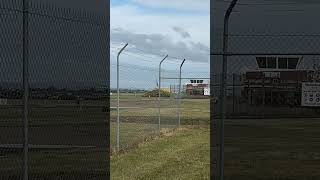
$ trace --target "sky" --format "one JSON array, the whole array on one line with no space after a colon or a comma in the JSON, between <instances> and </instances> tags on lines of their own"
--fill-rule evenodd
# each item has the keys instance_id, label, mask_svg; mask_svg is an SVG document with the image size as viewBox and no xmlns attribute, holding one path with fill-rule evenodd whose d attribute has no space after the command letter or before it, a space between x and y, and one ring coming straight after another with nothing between
<instances>
[{"instance_id":1,"label":"sky","mask_svg":"<svg viewBox=\"0 0 320 180\"><path fill-rule=\"evenodd\" d=\"M108 0L29 0L29 2L40 2L53 5L56 7L69 8L76 9L80 9L90 11L92 11L96 13L99 12L99 13L104 12L108 12L109 8Z\"/></svg>"},{"instance_id":2,"label":"sky","mask_svg":"<svg viewBox=\"0 0 320 180\"><path fill-rule=\"evenodd\" d=\"M127 43L130 43L120 56L120 87L125 88L147 88L149 89L156 88L157 84L159 63L165 55L169 54L169 58L163 63L162 77L178 77L180 64L184 58L186 60L182 71L182 75L185 79L189 77L196 78L209 78L210 30L210 0L111 0L110 11L110 33L111 43L110 47L111 65L111 86L113 89L116 85L116 56L119 49ZM167 87L171 84L177 84L178 80L163 80L162 85Z\"/></svg>"},{"instance_id":3,"label":"sky","mask_svg":"<svg viewBox=\"0 0 320 180\"><path fill-rule=\"evenodd\" d=\"M29 0L29 9L32 15L28 15L28 47L22 46L23 33L22 22L22 15L21 11L16 11L22 8L21 0L0 0L0 32L1 36L0 47L0 87L21 88L22 87L23 57L22 59L23 48L26 48L28 53L30 88L36 88L38 87L43 88L53 86L60 88L70 88L75 89L97 87L105 87L108 80L107 78L109 73L107 66L109 53L108 44L108 35L109 29L107 20L109 15L109 2L104 0Z\"/></svg>"},{"instance_id":4,"label":"sky","mask_svg":"<svg viewBox=\"0 0 320 180\"><path fill-rule=\"evenodd\" d=\"M228 51L234 53L253 54L250 56L230 56L228 60L228 73L241 73L258 68L254 54L281 53L291 54L314 53L320 52L320 25L317 23L319 15L320 2L315 0L261 0L239 0L229 20L229 30ZM211 51L213 53L222 52L223 36L223 23L224 15L230 1L214 0L211 9L212 10L211 17L212 24L211 35L212 42ZM294 55L304 60L298 66L299 69L307 69L312 68L314 63L320 64L320 56ZM212 56L213 60L211 64L213 73L221 73L221 56Z\"/></svg>"},{"instance_id":5,"label":"sky","mask_svg":"<svg viewBox=\"0 0 320 180\"><path fill-rule=\"evenodd\" d=\"M151 89L156 88L158 83L158 69L159 63L165 55L169 55L162 67L162 77L173 78L178 78L179 67L183 59L186 59L182 72L182 78L195 78L200 79L209 78L210 30L210 0L110 0L110 33L111 43L110 47L111 71L111 88L116 88L116 54L125 43L130 43L120 58L120 88ZM70 81L74 81L76 85L86 82L95 82L100 84L107 76L105 70L108 50L104 48L106 44L108 31L106 26L98 27L93 23L79 23L75 21L67 21L56 18L51 18L44 16L32 16L30 26L30 58L33 66L39 67L32 71L32 78L37 85L41 83L46 84L56 84L60 86L71 86ZM3 67L10 64L10 68L0 72L1 81L21 81L21 63L20 59L21 53L14 53L20 45L20 22L17 16L1 13L0 23L7 25L0 27L2 34L10 34L10 36L5 36L0 51L0 61L10 61L10 63L2 63ZM58 7L55 12L60 16L69 18L69 10L82 11L80 17L84 11L86 15L107 15L109 10L108 0L30 0L37 11L39 7L45 7L44 13L50 14L52 7ZM178 79L161 81L163 87L178 83ZM1 0L0 5L11 5L12 0ZM15 3L14 7L18 7L22 4ZM105 51L101 51L103 47Z\"/></svg>"}]
</instances>

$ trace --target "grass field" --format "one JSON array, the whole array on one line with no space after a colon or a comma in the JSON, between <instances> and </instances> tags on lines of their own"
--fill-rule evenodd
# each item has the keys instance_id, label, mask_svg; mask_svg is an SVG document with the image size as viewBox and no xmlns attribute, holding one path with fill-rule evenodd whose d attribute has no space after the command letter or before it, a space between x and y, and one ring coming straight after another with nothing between
<instances>
[{"instance_id":1,"label":"grass field","mask_svg":"<svg viewBox=\"0 0 320 180\"><path fill-rule=\"evenodd\" d=\"M225 126L225 159L225 168L226 179L231 180L245 180L249 179L264 180L311 180L320 179L319 162L320 164L320 119L239 119L237 120L227 120Z\"/></svg>"},{"instance_id":2,"label":"grass field","mask_svg":"<svg viewBox=\"0 0 320 180\"><path fill-rule=\"evenodd\" d=\"M178 103L177 99L171 98L161 98L161 129L171 131L161 138L157 138L159 134L158 127L158 103L157 98L142 97L141 95L134 96L131 94L123 94L120 99L120 106L125 108L120 109L120 146L127 152L113 155L111 162L111 179L179 179L209 179L209 120L210 114L209 99L183 99L181 103L181 122L182 126L191 125L198 127L207 127L198 129L189 129L174 131L178 126ZM116 112L114 109L111 113L111 145L115 145L116 137ZM111 97L111 106L116 107L115 97ZM129 107L141 107L132 109ZM151 141L145 142L151 139Z\"/></svg>"},{"instance_id":3,"label":"grass field","mask_svg":"<svg viewBox=\"0 0 320 180\"><path fill-rule=\"evenodd\" d=\"M133 180L137 179L142 180L155 180L159 179L176 180L186 180L209 179L210 169L210 159L209 136L209 128L202 128L200 129L184 129L169 133L165 133L165 135L152 141L141 144L138 148L128 152L128 153L113 156L111 160L111 180L123 180L128 179Z\"/></svg>"},{"instance_id":4,"label":"grass field","mask_svg":"<svg viewBox=\"0 0 320 180\"><path fill-rule=\"evenodd\" d=\"M57 146L61 145L76 146L98 146L94 148L85 149L81 148L51 149L32 149L29 154L30 176L35 179L44 179L48 177L56 178L60 178L69 176L78 179L95 179L105 177L105 163L106 147L101 147L101 144L106 144L107 139L104 132L107 121L103 108L105 105L103 101L81 102L81 106L74 101L36 100L31 100L32 104L29 115L29 143L35 145L50 145ZM142 96L134 97L130 95L121 96L121 107L135 107L139 105L140 109L121 109L121 118L120 137L121 147L129 152L136 150L138 144L158 135L158 114L156 98L143 98ZM16 144L22 144L23 134L22 111L22 106L17 103L13 103L4 106L0 106L0 145ZM19 179L22 172L22 148L17 148L0 147L0 179ZM161 102L161 127L173 129L177 127L177 104L175 99L164 98ZM205 115L198 110L191 109L187 112L182 110L182 124L199 124L201 120L204 124L208 124L209 110L209 106L203 106L201 101L193 100L194 103L204 108ZM115 111L111 111L111 135L110 139L111 145L115 145ZM191 106L183 102L182 106ZM208 105L208 99L205 103Z\"/></svg>"},{"instance_id":5,"label":"grass field","mask_svg":"<svg viewBox=\"0 0 320 180\"><path fill-rule=\"evenodd\" d=\"M227 180L249 180L309 180L320 179L319 167L320 159L320 119L301 118L283 119L240 119L226 120L225 125L225 175ZM158 161L158 164L167 162L166 166L171 167L170 161L175 164L170 155L167 157L159 155L151 150L149 155L146 150L152 149L152 145L143 145L143 148L134 149L127 154L116 157L112 160L113 169L115 172L112 177L119 179L132 176L133 179L138 179L139 175L144 179L160 178L168 175L164 171L148 169L148 166L152 167L153 161ZM182 124L209 124L209 100L205 99L184 99L182 102L183 111L182 112ZM164 97L162 104L161 114L164 119L176 119L174 105L170 104ZM148 116L148 110L144 109L140 112L133 113L129 111L124 111L122 117L134 117L138 119L144 116ZM159 147L165 146L165 141L158 140L154 146ZM177 147L177 150L185 151L183 147L170 144L172 148ZM167 141L175 141L177 137L166 137ZM182 164L188 164L188 158L179 162ZM180 172L176 171L172 176L179 176ZM134 163L124 165L122 163L130 161ZM197 149L193 149L193 153L198 153ZM196 136L191 133L189 138ZM115 168L123 165L125 168ZM129 166L133 167L133 171L130 170ZM144 156L149 157L146 161ZM179 159L179 154L175 156ZM209 138L206 142L209 144ZM215 137L219 140L219 136ZM125 174L122 177L121 173ZM131 138L134 136L127 136Z\"/></svg>"},{"instance_id":6,"label":"grass field","mask_svg":"<svg viewBox=\"0 0 320 180\"><path fill-rule=\"evenodd\" d=\"M204 179L208 177L209 171L208 167L209 157L209 132L208 128L210 113L208 99L182 99L182 117L181 122L183 126L190 125L197 128L186 129L172 133L145 143L145 139L155 138L158 134L158 119L156 99L137 97L128 94L121 98L121 106L126 107L140 106L140 109L121 109L120 118L121 122L120 133L120 146L128 151L111 157L112 179ZM320 161L320 118L294 118L290 119L241 119L225 120L225 170L226 180L315 180L320 179L319 165ZM88 105L80 106L73 104L58 104L49 104L33 106L30 113L30 142L34 144L43 144L92 145L100 145L106 142L104 125L107 121L102 110L103 104L98 106ZM75 149L62 150L35 150L30 154L31 171L38 179L49 176L54 177L71 174L79 174L76 179L96 179L89 172L93 170L103 178L105 150ZM0 106L1 115L0 122L0 144L21 143L22 137L21 106ZM22 150L12 149L0 149L0 179L11 174L13 178L21 168ZM164 98L161 102L161 110L162 128L175 129L177 121L177 114L176 103L174 99ZM111 110L111 145L115 144L115 129L116 112Z\"/></svg>"},{"instance_id":7,"label":"grass field","mask_svg":"<svg viewBox=\"0 0 320 180\"><path fill-rule=\"evenodd\" d=\"M46 149L30 151L29 156L29 179L59 179L82 180L90 180L103 179L107 178L106 170L107 166L107 162L105 156L109 155L106 148L101 150L93 149L86 150L76 149L54 150ZM13 152L15 151L10 151L6 152L0 151L1 162L0 167L0 179L7 180L21 180L22 171L23 157L21 151Z\"/></svg>"},{"instance_id":8,"label":"grass field","mask_svg":"<svg viewBox=\"0 0 320 180\"><path fill-rule=\"evenodd\" d=\"M68 179L83 180L105 178L106 174L108 149L106 145L108 140L106 134L107 117L103 109L105 102L101 101L85 102L80 106L73 101L37 100L31 100L30 104L32 105L29 112L29 142L30 146L37 145L38 148L29 148L29 175L30 179ZM0 105L0 178L0 179L21 180L23 160L23 151L22 151L23 135L22 106L13 103L6 105ZM61 148L58 146L69 146L66 148ZM92 148L83 148L89 146Z\"/></svg>"},{"instance_id":9,"label":"grass field","mask_svg":"<svg viewBox=\"0 0 320 180\"><path fill-rule=\"evenodd\" d=\"M129 149L141 142L142 142L146 139L151 138L157 135L158 135L158 125L156 124L150 124L126 123L122 123L120 129L120 143L121 149ZM112 150L115 151L116 141L116 123L111 123L110 126L110 142Z\"/></svg>"},{"instance_id":10,"label":"grass field","mask_svg":"<svg viewBox=\"0 0 320 180\"><path fill-rule=\"evenodd\" d=\"M320 161L320 119L238 119L236 120L226 120L225 129L226 129L225 148L225 175L227 180L302 180L315 180L320 179L319 163ZM126 153L112 158L111 164L113 179L161 179L161 177L168 176L168 179L196 179L207 174L204 170L197 167L201 162L205 163L205 159L209 161L209 156L200 153L209 150L209 131L203 128L179 132L173 136L164 137L144 144ZM185 169L192 168L192 171L185 171ZM207 156L203 159L198 157ZM202 167L207 167L202 163Z\"/></svg>"},{"instance_id":11,"label":"grass field","mask_svg":"<svg viewBox=\"0 0 320 180\"><path fill-rule=\"evenodd\" d=\"M157 98L152 97L150 98L141 96L144 94L138 94L135 96L134 94L122 93L120 97L120 107L124 107L120 109L120 145L122 149L127 149L143 141L148 138L156 136L159 134L158 127L158 103ZM181 103L181 125L203 125L208 126L210 114L209 99L183 99ZM171 98L163 98L161 100L161 128L168 128L172 129L178 127L178 103L177 99ZM111 145L114 150L116 143L116 125L117 111L113 108L111 111L111 127L110 131L111 137ZM111 107L116 107L116 97L114 94L111 98Z\"/></svg>"},{"instance_id":12,"label":"grass field","mask_svg":"<svg viewBox=\"0 0 320 180\"><path fill-rule=\"evenodd\" d=\"M140 109L131 109L127 108L121 109L121 116L125 121L127 117L130 117L132 122L135 119L131 119L137 117L138 117L141 122L146 116L147 118L157 122L158 114L158 103L157 98L150 98L142 97L142 94L139 94L136 96L128 94L125 94L120 96L120 107L140 107ZM181 112L182 124L195 124L199 123L204 124L209 124L210 110L209 99L181 99ZM172 121L177 120L178 114L177 116L178 110L178 100L173 98L161 98L161 117L163 117L163 120L169 119ZM111 97L111 107L116 107L116 98L113 94ZM115 120L116 115L116 111L111 111L111 120Z\"/></svg>"}]
</instances>

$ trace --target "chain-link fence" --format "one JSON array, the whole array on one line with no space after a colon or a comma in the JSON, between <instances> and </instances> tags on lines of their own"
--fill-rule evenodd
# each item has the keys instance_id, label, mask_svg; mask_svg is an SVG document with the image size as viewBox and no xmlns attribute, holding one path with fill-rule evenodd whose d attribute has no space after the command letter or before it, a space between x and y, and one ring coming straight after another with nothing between
<instances>
[{"instance_id":1,"label":"chain-link fence","mask_svg":"<svg viewBox=\"0 0 320 180\"><path fill-rule=\"evenodd\" d=\"M197 95L187 92L187 84L191 85L190 78L204 78L197 74L184 69L181 65L183 61L169 56L167 57L148 53L129 44L123 51L119 51L124 45L115 43L111 45L111 59L115 59L111 65L111 142L111 146L115 152L118 150L127 150L146 140L152 139L160 133L164 133L186 125L208 125L209 121L209 94L205 95L202 91ZM117 70L119 66L119 109L118 106ZM116 55L121 52L119 56L119 64L117 66ZM209 81L198 84L205 84L207 89L209 86ZM179 69L180 65L182 72L180 77ZM202 66L208 67L205 62ZM208 71L205 78L208 80ZM193 62L188 63L193 65Z\"/></svg>"},{"instance_id":2,"label":"chain-link fence","mask_svg":"<svg viewBox=\"0 0 320 180\"><path fill-rule=\"evenodd\" d=\"M108 100L108 50L109 28L107 22L107 15L72 9L63 9L42 2L15 0L1 0L0 5L0 32L1 36L0 49L0 114L0 179L91 179L107 179L109 154L108 143L108 116L107 112Z\"/></svg>"},{"instance_id":3,"label":"chain-link fence","mask_svg":"<svg viewBox=\"0 0 320 180\"><path fill-rule=\"evenodd\" d=\"M261 64L257 63L257 69L249 69L238 74L227 74L224 99L220 98L221 82L221 75L212 75L213 100L211 105L215 107L211 115L216 124L215 138L218 146L221 145L221 116L224 115L225 131L224 135L225 147L225 161L224 165L226 178L233 178L237 179L240 175L247 178L256 178L262 176L267 176L286 177L290 177L298 179L302 177L319 177L319 174L315 172L319 149L320 149L317 130L319 127L319 109L315 104L320 101L317 88L319 80L311 66L307 69L300 69L299 67L292 69L258 69ZM293 56L288 57L269 56L266 58L259 55L244 56L255 64L256 60L266 59L272 61L278 61L276 66L280 66L285 59L292 61L297 62ZM236 63L240 67L243 59L236 55L227 57L230 64ZM304 55L301 64L311 60L310 56ZM225 114L222 114L220 100L224 101ZM309 83L311 87L308 93L302 88ZM303 102L313 104L312 106L305 106ZM233 172L234 168L243 170ZM217 153L215 157L221 157ZM300 164L293 165L296 162Z\"/></svg>"},{"instance_id":4,"label":"chain-link fence","mask_svg":"<svg viewBox=\"0 0 320 180\"><path fill-rule=\"evenodd\" d=\"M315 29L310 30L308 25L301 26L303 13L298 15L289 11L293 6L281 5L285 10L279 10L276 1L267 5L263 3L256 5L252 2L246 3L239 1L234 8L227 11L230 2L216 2L214 15L215 27L213 36L214 41L211 54L211 76L212 98L211 103L213 112L211 117L213 130L212 148L214 152L212 157L215 171L211 171L215 179L234 179L238 180L251 179L318 179L320 175L317 170L318 166L320 145L318 129L320 125L319 120L319 71L318 67L320 54L319 47L319 35L314 34ZM302 9L311 11L311 7L306 3ZM297 18L295 22L286 24L287 20ZM247 21L249 16L254 16L251 23ZM283 28L284 23L287 27ZM227 15L232 12L231 16Z\"/></svg>"},{"instance_id":5,"label":"chain-link fence","mask_svg":"<svg viewBox=\"0 0 320 180\"><path fill-rule=\"evenodd\" d=\"M120 63L119 70L119 124L118 121L118 102L117 100L118 96L116 82L115 78L117 74L116 75L117 64L111 64L111 95L110 93L111 101L111 146L115 152L118 148L121 150L125 150L131 148L141 142L157 134L158 130L158 103L156 81L156 77L157 73L152 69L145 68L137 65L129 65L124 62L131 56L124 52L119 59ZM150 77L148 78L142 78L144 77Z\"/></svg>"},{"instance_id":6,"label":"chain-link fence","mask_svg":"<svg viewBox=\"0 0 320 180\"><path fill-rule=\"evenodd\" d=\"M319 113L318 108L313 108L302 106L302 84L308 82L318 82L318 80L313 79L314 75L314 71L310 70L313 68L311 65L309 70L295 71L290 70L288 71L278 71L274 70L270 71L267 70L263 71L249 70L241 74L231 74L227 75L226 86L226 97L225 101L226 105L226 118L287 118L294 117L298 118L309 117L318 117ZM213 84L213 89L215 95L219 94L220 86L216 80L216 84ZM219 117L221 112L219 109L214 109L213 113L213 117ZM213 75L213 79L220 81L222 75ZM251 56L246 56L254 61L255 57ZM215 103L218 104L218 97L217 95ZM315 95L315 101L319 101ZM280 58L280 60L287 58Z\"/></svg>"},{"instance_id":7,"label":"chain-link fence","mask_svg":"<svg viewBox=\"0 0 320 180\"><path fill-rule=\"evenodd\" d=\"M166 73L163 79L164 82L167 82L170 90L174 95L171 101L173 102L171 106L165 106L163 107L173 109L177 108L176 114L177 114L174 118L180 119L180 124L185 125L189 125L198 127L201 126L209 125L209 121L210 107L209 103L210 99L210 84L209 72L202 72L188 71L183 71L180 80L179 73L170 72ZM191 64L197 64L192 62L187 62L185 63L193 66L195 66Z\"/></svg>"}]
</instances>

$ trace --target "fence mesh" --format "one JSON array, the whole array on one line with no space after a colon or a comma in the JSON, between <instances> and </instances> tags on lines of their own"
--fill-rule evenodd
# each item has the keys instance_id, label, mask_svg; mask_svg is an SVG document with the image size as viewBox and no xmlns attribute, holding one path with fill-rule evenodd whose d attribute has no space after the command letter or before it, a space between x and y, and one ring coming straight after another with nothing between
<instances>
[{"instance_id":1,"label":"fence mesh","mask_svg":"<svg viewBox=\"0 0 320 180\"><path fill-rule=\"evenodd\" d=\"M103 14L96 14L79 10L58 8L52 5L36 2L28 2L26 11L23 10L22 1L14 0L5 0L0 2L1 40L0 46L1 74L0 90L1 94L0 149L0 179L23 179L23 168L27 169L29 179L105 179L108 174L108 116L107 112L108 102L107 96L108 70L108 35L107 16ZM27 104L29 127L23 127L23 79L28 77L29 95ZM23 155L24 128L28 128L28 150L27 157ZM27 54L27 76L23 77L23 47ZM27 28L23 29L23 13L26 13ZM22 46L23 38L27 39L27 47ZM27 37L23 37L23 30L28 32ZM26 167L23 164L27 161Z\"/></svg>"},{"instance_id":2,"label":"fence mesh","mask_svg":"<svg viewBox=\"0 0 320 180\"><path fill-rule=\"evenodd\" d=\"M157 134L158 128L158 103L156 93L156 81L157 73L156 69L152 69L145 66L131 65L126 63L131 56L130 54L126 52L120 56L119 79L119 106L120 104L119 115L120 124L119 131L119 145L121 150L125 150L131 148L141 142ZM116 64L112 64L111 67L112 71L111 78L112 78L111 85L112 90L111 99L111 145L115 151L116 150L117 144L117 135L118 131L117 116L117 100L116 75ZM138 61L141 63L141 59L135 59Z\"/></svg>"},{"instance_id":3,"label":"fence mesh","mask_svg":"<svg viewBox=\"0 0 320 180\"><path fill-rule=\"evenodd\" d=\"M279 9L276 2L269 5L249 3L244 5L240 0L230 19L230 28L228 34L228 47L227 52L222 52L223 36L223 16L229 3L221 3L215 2L217 10L213 13L215 22L213 38L214 42L211 48L211 83L213 97L211 101L212 109L212 118L214 138L212 142L215 167L213 174L217 179L222 175L220 169L224 168L224 179L318 179L320 175L317 170L318 153L320 149L317 130L319 126L319 107L305 106L304 102L312 104L319 103L317 85L319 78L319 39L315 29L309 30L309 25L301 26L305 18L309 17L307 13L300 16L295 13L291 13L290 9L297 6L283 6L284 9ZM225 106L224 133L224 162L221 162L222 132L222 112L221 105L223 101ZM311 83L313 89L308 92L303 91L305 83ZM223 54L226 58L227 70L222 72ZM225 84L224 97L219 97L223 83ZM306 3L302 11L312 10ZM286 23L289 19L296 19L295 23ZM255 16L252 21L248 22L249 16ZM223 81L221 75L227 76Z\"/></svg>"},{"instance_id":4,"label":"fence mesh","mask_svg":"<svg viewBox=\"0 0 320 180\"><path fill-rule=\"evenodd\" d=\"M209 103L210 99L210 83L209 72L205 69L206 63L186 62L185 67L186 68L182 68L180 93L181 99L179 99L179 87L180 81L179 70L176 70L176 72L165 72L163 81L167 82L172 93L173 93L173 97L172 104L170 108L177 108L175 118L179 118L179 108L180 110L180 124L185 125L201 126L209 124L210 111L210 107ZM191 70L188 69L188 67L197 67L198 64L199 69ZM181 62L176 65L179 66ZM187 68L188 70L183 70Z\"/></svg>"},{"instance_id":5,"label":"fence mesh","mask_svg":"<svg viewBox=\"0 0 320 180\"><path fill-rule=\"evenodd\" d=\"M169 63L163 65L163 70L161 76L161 88L165 91L169 92L169 94L168 95L161 98L161 128L167 129L179 127L178 117L179 119L179 69L171 70L165 70L166 66L174 66L178 67L180 63L176 62L170 62L169 60Z\"/></svg>"},{"instance_id":6,"label":"fence mesh","mask_svg":"<svg viewBox=\"0 0 320 180\"><path fill-rule=\"evenodd\" d=\"M265 70L259 71L249 70L242 73L236 74L228 74L226 82L227 83L224 103L226 111L225 130L225 176L232 179L233 178L237 179L240 175L246 178L256 178L261 176L288 177L298 179L304 177L309 173L308 177L317 177L320 175L315 172L319 148L317 137L320 135L316 131L319 126L319 108L303 106L302 101L307 98L316 102L318 97L312 89L310 95L305 95L302 90L302 84L309 82L313 83L312 77L315 73L311 70L275 70L271 71ZM216 137L219 147L221 129L219 120L221 117L220 100L219 96L215 96L216 100L213 106L212 118L217 120L217 133ZM213 95L219 95L220 91L220 85L218 81L219 86L213 86ZM228 58L230 63L237 63L241 64L239 60L231 61L238 58L232 56ZM245 56L249 59L256 60L255 56ZM221 75L213 75L220 80ZM236 171L233 169L241 169L242 171ZM305 61L308 56L304 56Z\"/></svg>"},{"instance_id":7,"label":"fence mesh","mask_svg":"<svg viewBox=\"0 0 320 180\"><path fill-rule=\"evenodd\" d=\"M113 59L111 66L111 145L116 153L119 137L119 150L127 150L135 146L144 141L159 135L159 133L163 133L174 130L179 127L179 115L180 117L180 126L191 125L209 124L209 96L204 96L202 91L198 96L191 93L187 94L187 89L186 84L190 82L190 78L204 78L198 74L190 72L190 70L183 72L181 77L188 75L190 76L181 80L180 95L179 92L179 85L180 81L179 70L182 61L171 57L166 58L161 64L160 79L159 78L160 62L165 56L151 54L129 44L119 57L119 131L117 120L118 116L117 111L117 66L116 57L125 43L117 43L113 42L111 46L111 59ZM160 93L161 97L159 102L159 84L160 86ZM203 62L201 66L207 66ZM208 79L208 71L205 79ZM208 82L203 82L208 86Z\"/></svg>"},{"instance_id":8,"label":"fence mesh","mask_svg":"<svg viewBox=\"0 0 320 180\"><path fill-rule=\"evenodd\" d=\"M0 134L0 179L20 179L22 176L23 168L23 151L21 148L17 148L16 146L23 143L23 124L22 120L23 112L23 101L22 103L23 93L22 78L23 64L21 60L22 56L22 48L16 45L21 42L22 32L20 26L22 22L22 14L11 11L7 9L21 9L20 3L9 3L0 2L1 12L0 22L5 26L0 26L1 38L1 51L0 55L1 63L0 79L1 79L0 87L1 91L0 109L1 113L0 120L1 125Z\"/></svg>"}]
</instances>

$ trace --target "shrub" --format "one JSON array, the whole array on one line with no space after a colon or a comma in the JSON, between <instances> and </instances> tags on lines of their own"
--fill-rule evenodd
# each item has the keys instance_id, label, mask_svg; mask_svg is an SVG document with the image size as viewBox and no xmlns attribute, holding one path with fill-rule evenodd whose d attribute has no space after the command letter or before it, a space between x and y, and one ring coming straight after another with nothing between
<instances>
[{"instance_id":1,"label":"shrub","mask_svg":"<svg viewBox=\"0 0 320 180\"><path fill-rule=\"evenodd\" d=\"M158 97L159 95L158 89L156 89L145 93L143 96L144 97ZM164 90L160 90L161 97L170 97L171 93L170 95L170 92Z\"/></svg>"}]
</instances>

